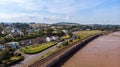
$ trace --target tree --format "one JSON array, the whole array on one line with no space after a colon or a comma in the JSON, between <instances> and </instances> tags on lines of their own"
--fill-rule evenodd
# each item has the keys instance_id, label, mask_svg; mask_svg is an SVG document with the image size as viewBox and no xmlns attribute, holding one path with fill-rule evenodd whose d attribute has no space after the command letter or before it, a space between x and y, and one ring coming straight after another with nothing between
<instances>
[{"instance_id":1,"label":"tree","mask_svg":"<svg viewBox=\"0 0 120 67\"><path fill-rule=\"evenodd\" d=\"M71 38L73 34L72 33L72 32L69 32L68 34Z\"/></svg>"},{"instance_id":2,"label":"tree","mask_svg":"<svg viewBox=\"0 0 120 67\"><path fill-rule=\"evenodd\" d=\"M39 30L35 33L39 36L43 36L45 34L44 31L45 30Z\"/></svg>"},{"instance_id":3,"label":"tree","mask_svg":"<svg viewBox=\"0 0 120 67\"><path fill-rule=\"evenodd\" d=\"M49 27L46 31L46 35L52 35L52 33L54 30L50 28Z\"/></svg>"},{"instance_id":4,"label":"tree","mask_svg":"<svg viewBox=\"0 0 120 67\"><path fill-rule=\"evenodd\" d=\"M13 54L14 53L9 51L10 49L11 48L7 48L1 51L0 52L0 61L10 59L10 58Z\"/></svg>"}]
</instances>

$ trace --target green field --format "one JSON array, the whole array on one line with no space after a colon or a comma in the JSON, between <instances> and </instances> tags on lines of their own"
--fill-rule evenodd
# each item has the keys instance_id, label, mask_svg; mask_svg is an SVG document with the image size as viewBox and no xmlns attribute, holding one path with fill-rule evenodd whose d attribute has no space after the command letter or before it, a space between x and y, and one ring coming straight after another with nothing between
<instances>
[{"instance_id":1,"label":"green field","mask_svg":"<svg viewBox=\"0 0 120 67\"><path fill-rule=\"evenodd\" d=\"M1 63L7 65L8 65L15 62L23 60L25 58L22 56L14 56L10 57L10 58L6 60L2 60Z\"/></svg>"},{"instance_id":2,"label":"green field","mask_svg":"<svg viewBox=\"0 0 120 67\"><path fill-rule=\"evenodd\" d=\"M71 37L69 35L65 35L60 38L62 39L69 39Z\"/></svg>"},{"instance_id":3,"label":"green field","mask_svg":"<svg viewBox=\"0 0 120 67\"><path fill-rule=\"evenodd\" d=\"M102 32L103 31L95 30L90 30L86 31L81 31L76 34L79 38L80 36L80 39L83 39L90 36L97 34Z\"/></svg>"},{"instance_id":4,"label":"green field","mask_svg":"<svg viewBox=\"0 0 120 67\"><path fill-rule=\"evenodd\" d=\"M45 43L36 45L28 46L22 49L23 52L29 54L33 54L38 53L46 49L55 45L57 43L55 42L49 42Z\"/></svg>"}]
</instances>

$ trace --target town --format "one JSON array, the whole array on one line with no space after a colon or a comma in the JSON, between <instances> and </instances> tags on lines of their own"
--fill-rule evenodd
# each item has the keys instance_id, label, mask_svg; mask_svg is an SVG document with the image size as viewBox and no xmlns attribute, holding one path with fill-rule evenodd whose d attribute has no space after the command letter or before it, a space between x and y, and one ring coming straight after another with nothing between
<instances>
[{"instance_id":1,"label":"town","mask_svg":"<svg viewBox=\"0 0 120 67\"><path fill-rule=\"evenodd\" d=\"M24 65L29 65L36 61L35 58L39 59L39 60L44 58L59 50L69 44L79 41L81 39L83 39L93 34L99 33L103 31L116 31L120 30L120 26L118 25L103 25L93 24L83 25L78 23L62 22L57 23L53 24L37 23L31 22L33 23L5 23L1 22L0 25L0 64L5 66L12 65L13 63L13 67L17 65L21 66L22 67L20 63L19 65L18 62L22 62L26 63L22 65L26 66ZM85 33L80 34L82 35L75 34L78 33L81 31L82 32L87 32ZM90 35L89 33L88 35L88 31L90 34L90 31L92 31ZM32 58L29 58L30 57Z\"/></svg>"}]
</instances>

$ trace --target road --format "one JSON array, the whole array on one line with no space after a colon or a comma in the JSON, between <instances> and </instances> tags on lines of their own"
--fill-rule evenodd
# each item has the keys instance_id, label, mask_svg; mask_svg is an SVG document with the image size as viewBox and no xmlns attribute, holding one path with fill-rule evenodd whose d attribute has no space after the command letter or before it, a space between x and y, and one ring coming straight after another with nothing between
<instances>
[{"instance_id":1,"label":"road","mask_svg":"<svg viewBox=\"0 0 120 67\"><path fill-rule=\"evenodd\" d=\"M12 67L26 67L35 60L36 60L42 56L42 55L47 53L49 51L53 49L57 46L58 46L63 42L59 42L58 44L43 51L39 53L31 55L29 54L23 54L25 58L24 60L16 64L11 66Z\"/></svg>"},{"instance_id":2,"label":"road","mask_svg":"<svg viewBox=\"0 0 120 67\"><path fill-rule=\"evenodd\" d=\"M96 39L89 43L83 48L80 50L69 59L60 67L120 67L120 32L115 32L113 33L112 33L108 35L102 36Z\"/></svg>"}]
</instances>

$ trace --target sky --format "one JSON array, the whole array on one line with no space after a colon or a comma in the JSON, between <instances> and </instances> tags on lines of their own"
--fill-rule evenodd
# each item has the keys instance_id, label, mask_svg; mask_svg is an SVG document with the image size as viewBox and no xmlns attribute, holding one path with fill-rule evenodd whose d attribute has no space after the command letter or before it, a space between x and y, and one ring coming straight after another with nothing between
<instances>
[{"instance_id":1,"label":"sky","mask_svg":"<svg viewBox=\"0 0 120 67\"><path fill-rule=\"evenodd\" d=\"M45 23L49 23L66 22L73 22L83 24L120 24L120 0L0 0L0 22L29 22Z\"/></svg>"}]
</instances>

